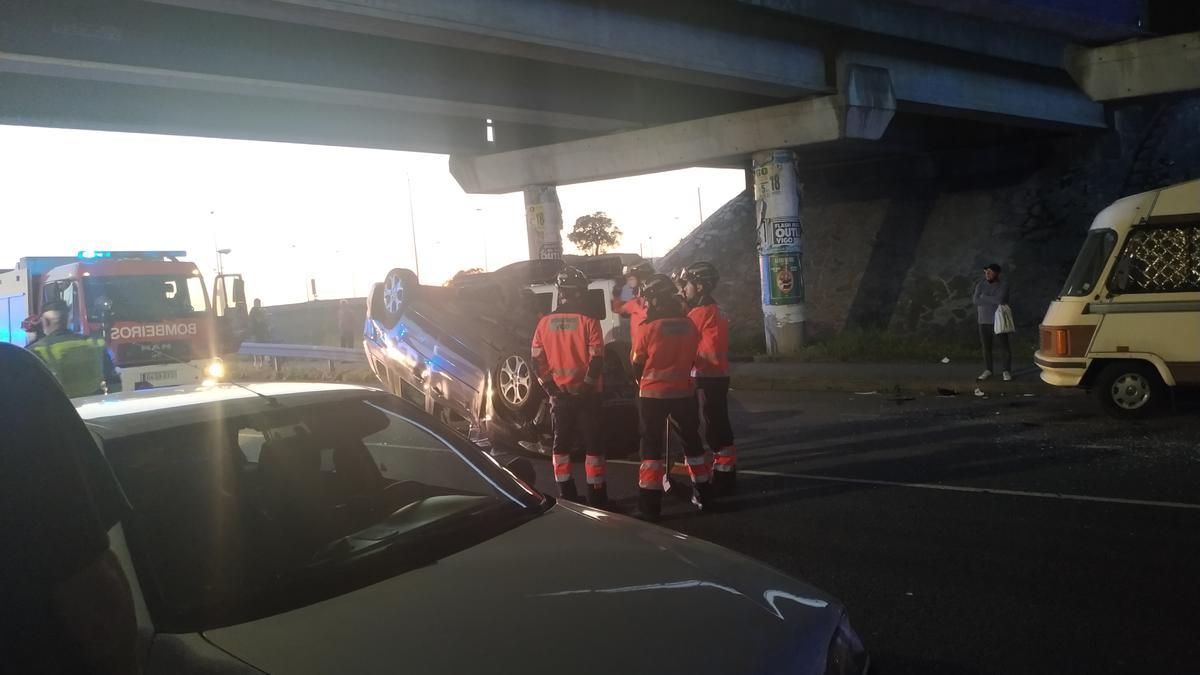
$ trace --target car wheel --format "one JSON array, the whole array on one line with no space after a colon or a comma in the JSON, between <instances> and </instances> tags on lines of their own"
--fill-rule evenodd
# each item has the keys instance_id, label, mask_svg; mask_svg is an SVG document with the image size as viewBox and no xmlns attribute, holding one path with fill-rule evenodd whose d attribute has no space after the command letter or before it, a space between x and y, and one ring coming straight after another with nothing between
<instances>
[{"instance_id":1,"label":"car wheel","mask_svg":"<svg viewBox=\"0 0 1200 675\"><path fill-rule=\"evenodd\" d=\"M1100 373L1094 385L1094 392L1105 412L1114 417L1125 419L1134 419L1146 417L1155 412L1161 405L1166 397L1166 387L1156 370L1147 362L1130 360L1126 362L1117 362L1109 364Z\"/></svg>"},{"instance_id":2,"label":"car wheel","mask_svg":"<svg viewBox=\"0 0 1200 675\"><path fill-rule=\"evenodd\" d=\"M495 393L500 403L506 410L521 414L523 422L531 418L536 411L538 404L544 395L535 377L531 359L527 355L511 352L502 356L497 365L495 381L496 385Z\"/></svg>"},{"instance_id":3,"label":"car wheel","mask_svg":"<svg viewBox=\"0 0 1200 675\"><path fill-rule=\"evenodd\" d=\"M415 273L410 270L401 268L394 268L387 274L381 288L379 309L381 316L389 327L395 325L404 313L406 309L416 298L419 291L419 281Z\"/></svg>"}]
</instances>

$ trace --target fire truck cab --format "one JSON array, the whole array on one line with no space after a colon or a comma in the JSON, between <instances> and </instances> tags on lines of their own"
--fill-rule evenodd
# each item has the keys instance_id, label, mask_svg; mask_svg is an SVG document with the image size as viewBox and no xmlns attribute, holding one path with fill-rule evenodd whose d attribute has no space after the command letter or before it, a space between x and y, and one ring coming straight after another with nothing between
<instances>
[{"instance_id":1,"label":"fire truck cab","mask_svg":"<svg viewBox=\"0 0 1200 675\"><path fill-rule=\"evenodd\" d=\"M35 319L47 302L62 301L67 307L67 329L81 334L102 336L121 375L122 390L129 390L222 379L226 371L218 354L237 351L246 322L245 290L240 275L220 275L216 280L211 302L199 269L194 263L182 260L184 251L81 251L75 258L47 257L22 258L15 269L0 274L0 338L22 347L38 338L40 329Z\"/></svg>"}]
</instances>

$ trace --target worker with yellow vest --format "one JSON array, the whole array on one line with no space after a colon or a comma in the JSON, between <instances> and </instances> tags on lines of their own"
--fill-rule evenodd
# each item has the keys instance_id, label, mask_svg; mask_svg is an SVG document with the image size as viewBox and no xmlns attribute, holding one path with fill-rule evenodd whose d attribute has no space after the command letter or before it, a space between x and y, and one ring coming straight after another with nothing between
<instances>
[{"instance_id":1,"label":"worker with yellow vest","mask_svg":"<svg viewBox=\"0 0 1200 675\"><path fill-rule=\"evenodd\" d=\"M120 390L120 379L106 346L102 340L77 334L66 328L68 309L60 300L45 303L41 316L41 320L44 336L26 347L43 361L58 381L67 395L72 398L97 394L110 393Z\"/></svg>"}]
</instances>

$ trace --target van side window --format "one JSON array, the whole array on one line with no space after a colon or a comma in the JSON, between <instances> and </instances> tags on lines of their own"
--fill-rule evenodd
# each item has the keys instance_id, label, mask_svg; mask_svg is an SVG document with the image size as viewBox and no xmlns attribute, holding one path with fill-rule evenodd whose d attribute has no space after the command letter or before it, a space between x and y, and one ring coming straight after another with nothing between
<instances>
[{"instance_id":1,"label":"van side window","mask_svg":"<svg viewBox=\"0 0 1200 675\"><path fill-rule=\"evenodd\" d=\"M1122 293L1162 293L1200 290L1200 223L1163 227L1145 227L1134 229L1129 235L1120 259L1114 267L1114 273L1109 287Z\"/></svg>"}]
</instances>

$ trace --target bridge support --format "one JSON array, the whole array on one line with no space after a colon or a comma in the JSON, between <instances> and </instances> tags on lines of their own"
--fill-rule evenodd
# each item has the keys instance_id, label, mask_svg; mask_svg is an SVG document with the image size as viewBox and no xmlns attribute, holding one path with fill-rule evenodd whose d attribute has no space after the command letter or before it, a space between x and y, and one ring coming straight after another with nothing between
<instances>
[{"instance_id":1,"label":"bridge support","mask_svg":"<svg viewBox=\"0 0 1200 675\"><path fill-rule=\"evenodd\" d=\"M784 355L797 353L804 343L805 304L803 278L803 252L800 187L797 177L795 153L787 148L754 153L752 160L760 259L760 275L767 354Z\"/></svg>"},{"instance_id":2,"label":"bridge support","mask_svg":"<svg viewBox=\"0 0 1200 675\"><path fill-rule=\"evenodd\" d=\"M536 185L523 188L526 211L527 238L529 259L558 259L562 257L563 247L561 234L562 226L562 212L555 185Z\"/></svg>"}]
</instances>

